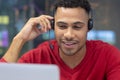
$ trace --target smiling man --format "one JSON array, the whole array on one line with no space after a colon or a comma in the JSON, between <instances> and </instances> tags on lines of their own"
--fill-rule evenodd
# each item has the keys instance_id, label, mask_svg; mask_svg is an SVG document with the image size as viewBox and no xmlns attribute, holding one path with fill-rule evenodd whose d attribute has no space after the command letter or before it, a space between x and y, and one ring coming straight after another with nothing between
<instances>
[{"instance_id":1,"label":"smiling man","mask_svg":"<svg viewBox=\"0 0 120 80\"><path fill-rule=\"evenodd\" d=\"M87 13L84 9L79 7L75 8L67 8L61 7L57 9L55 16L55 23L56 21L55 28L55 33L56 39L58 43L59 47L60 56L66 64L68 64L71 68L73 68L80 63L80 62L85 55L86 51L86 39L88 30L88 26L87 28L89 18ZM74 61L73 58L78 59ZM67 61L70 61L69 65L67 62ZM69 11L69 15L68 13Z\"/></svg>"},{"instance_id":2,"label":"smiling man","mask_svg":"<svg viewBox=\"0 0 120 80\"><path fill-rule=\"evenodd\" d=\"M3 62L12 62L25 63L46 64L57 64L60 69L60 80L120 80L120 51L115 47L107 43L100 41L88 41L87 38L87 34L92 28L93 27L92 20L90 17L90 13L91 9L89 2L86 0L60 0L55 4L55 8L54 17L47 15L42 15L38 17L32 18L30 18L21 31L14 37L12 42L8 50L0 61ZM27 52L18 59L19 53L21 49L26 42L35 38L39 35L50 30L51 28L50 22L51 20L54 20L54 22L55 40L47 41L39 45L38 47ZM38 24L42 26L39 30L36 26L38 25Z\"/></svg>"}]
</instances>

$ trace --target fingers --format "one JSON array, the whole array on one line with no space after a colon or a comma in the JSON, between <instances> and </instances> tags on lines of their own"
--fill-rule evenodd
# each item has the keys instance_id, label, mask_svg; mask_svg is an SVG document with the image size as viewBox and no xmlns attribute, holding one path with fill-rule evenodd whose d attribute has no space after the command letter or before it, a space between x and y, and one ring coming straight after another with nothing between
<instances>
[{"instance_id":1,"label":"fingers","mask_svg":"<svg viewBox=\"0 0 120 80\"><path fill-rule=\"evenodd\" d=\"M53 17L47 15L42 15L38 17L35 17L35 18L30 18L24 26L21 31L18 33L23 36L22 37L27 38L29 36L29 37L33 37L33 38L49 30L49 29L51 29L50 20L52 20L53 19ZM39 24L40 28L37 27ZM33 37L33 36L35 36Z\"/></svg>"},{"instance_id":2,"label":"fingers","mask_svg":"<svg viewBox=\"0 0 120 80\"><path fill-rule=\"evenodd\" d=\"M37 24L41 27L37 29L41 30L39 31L46 32L50 29L51 29L50 19L51 21L53 18L53 17L46 15L40 15L42 16L36 17L36 24Z\"/></svg>"}]
</instances>

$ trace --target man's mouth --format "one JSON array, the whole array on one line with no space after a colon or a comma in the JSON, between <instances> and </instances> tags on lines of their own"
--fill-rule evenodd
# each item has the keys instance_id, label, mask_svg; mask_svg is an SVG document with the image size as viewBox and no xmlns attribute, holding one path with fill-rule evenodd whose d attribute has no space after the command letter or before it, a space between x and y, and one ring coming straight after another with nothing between
<instances>
[{"instance_id":1,"label":"man's mouth","mask_svg":"<svg viewBox=\"0 0 120 80\"><path fill-rule=\"evenodd\" d=\"M75 47L77 44L77 42L73 41L64 41L62 42L64 47L69 48L75 48Z\"/></svg>"}]
</instances>

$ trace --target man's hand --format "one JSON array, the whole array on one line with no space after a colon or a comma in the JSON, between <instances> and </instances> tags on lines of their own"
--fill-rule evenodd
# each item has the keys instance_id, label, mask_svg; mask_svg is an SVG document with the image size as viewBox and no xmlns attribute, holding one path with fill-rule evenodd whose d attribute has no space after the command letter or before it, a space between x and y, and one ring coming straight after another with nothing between
<instances>
[{"instance_id":1,"label":"man's hand","mask_svg":"<svg viewBox=\"0 0 120 80\"><path fill-rule=\"evenodd\" d=\"M53 18L53 17L46 15L41 15L41 16L33 18L32 19L31 17L22 29L17 35L15 38L23 39L25 42L31 40L32 40L38 36L39 35L43 33L49 31L47 30L51 29L50 20L54 19ZM36 26L40 26L41 28L40 29Z\"/></svg>"}]
</instances>

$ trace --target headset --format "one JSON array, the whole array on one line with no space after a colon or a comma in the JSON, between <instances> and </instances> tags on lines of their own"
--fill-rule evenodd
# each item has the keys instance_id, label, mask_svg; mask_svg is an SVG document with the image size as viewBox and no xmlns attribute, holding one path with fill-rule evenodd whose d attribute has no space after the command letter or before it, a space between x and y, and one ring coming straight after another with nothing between
<instances>
[{"instance_id":1,"label":"headset","mask_svg":"<svg viewBox=\"0 0 120 80\"><path fill-rule=\"evenodd\" d=\"M91 8L89 15L88 26L88 30L90 31L93 27L93 12ZM54 29L54 24L55 22L53 18L52 20L50 20L51 29L55 30ZM50 49L53 50L54 48L55 47L51 44L50 40L47 42L49 42ZM41 29L41 26L37 26L38 29ZM49 39L50 39L50 30L49 32Z\"/></svg>"},{"instance_id":2,"label":"headset","mask_svg":"<svg viewBox=\"0 0 120 80\"><path fill-rule=\"evenodd\" d=\"M90 9L89 17L88 24L88 28L89 32L93 27L94 25L93 16L93 11L94 10Z\"/></svg>"},{"instance_id":3,"label":"headset","mask_svg":"<svg viewBox=\"0 0 120 80\"><path fill-rule=\"evenodd\" d=\"M88 30L90 31L93 27L93 12L91 8L89 15L88 26ZM54 29L54 24L55 22L53 18L51 21L50 19L51 29L55 30ZM52 49L53 51L54 48L49 39L49 43L50 49ZM49 32L49 38L50 36L50 30Z\"/></svg>"},{"instance_id":4,"label":"headset","mask_svg":"<svg viewBox=\"0 0 120 80\"><path fill-rule=\"evenodd\" d=\"M52 20L50 20L51 29L55 30L54 29L54 24L55 22L53 18ZM53 50L54 48L54 47L48 39L50 49ZM50 39L50 30L49 31L48 36L49 34L49 39Z\"/></svg>"},{"instance_id":5,"label":"headset","mask_svg":"<svg viewBox=\"0 0 120 80\"><path fill-rule=\"evenodd\" d=\"M55 22L53 18L52 20L50 20L51 29L55 30L54 29L54 24Z\"/></svg>"},{"instance_id":6,"label":"headset","mask_svg":"<svg viewBox=\"0 0 120 80\"><path fill-rule=\"evenodd\" d=\"M90 11L88 23L88 30L90 31L93 27L93 13L92 8ZM54 22L55 22L53 18L52 20L50 20L51 27L54 31Z\"/></svg>"}]
</instances>

